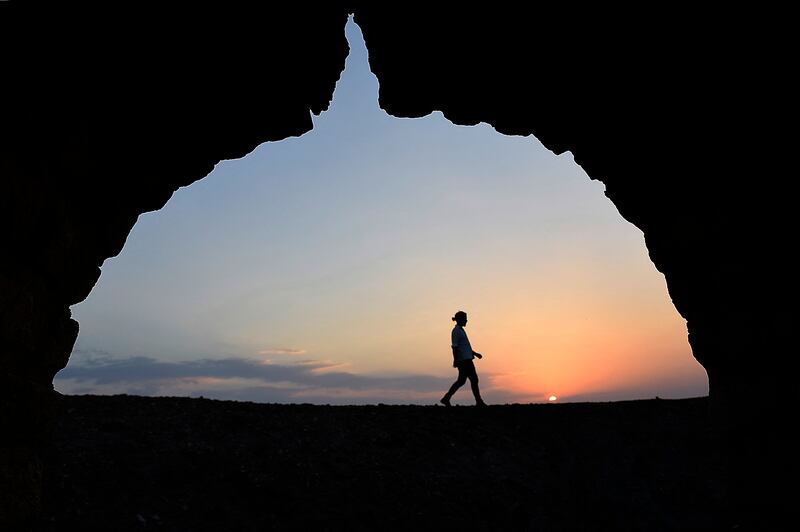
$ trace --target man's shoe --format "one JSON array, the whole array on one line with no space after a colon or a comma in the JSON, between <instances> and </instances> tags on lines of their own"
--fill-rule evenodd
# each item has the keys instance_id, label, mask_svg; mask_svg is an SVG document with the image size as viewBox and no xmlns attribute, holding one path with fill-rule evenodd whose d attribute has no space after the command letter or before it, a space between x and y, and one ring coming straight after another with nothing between
<instances>
[{"instance_id":1,"label":"man's shoe","mask_svg":"<svg viewBox=\"0 0 800 532\"><path fill-rule=\"evenodd\" d=\"M447 407L451 407L452 406L448 397L444 397L440 399L440 403Z\"/></svg>"},{"instance_id":2,"label":"man's shoe","mask_svg":"<svg viewBox=\"0 0 800 532\"><path fill-rule=\"evenodd\" d=\"M476 407L484 407L488 406L485 402L481 401L477 402L476 401Z\"/></svg>"}]
</instances>

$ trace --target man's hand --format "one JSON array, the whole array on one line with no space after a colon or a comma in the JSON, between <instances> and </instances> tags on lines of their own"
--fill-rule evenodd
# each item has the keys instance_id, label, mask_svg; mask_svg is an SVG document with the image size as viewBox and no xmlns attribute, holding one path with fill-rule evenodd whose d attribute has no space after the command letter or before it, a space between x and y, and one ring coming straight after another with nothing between
<instances>
[{"instance_id":1,"label":"man's hand","mask_svg":"<svg viewBox=\"0 0 800 532\"><path fill-rule=\"evenodd\" d=\"M482 355L479 353L473 351L473 353L478 359L482 359Z\"/></svg>"}]
</instances>

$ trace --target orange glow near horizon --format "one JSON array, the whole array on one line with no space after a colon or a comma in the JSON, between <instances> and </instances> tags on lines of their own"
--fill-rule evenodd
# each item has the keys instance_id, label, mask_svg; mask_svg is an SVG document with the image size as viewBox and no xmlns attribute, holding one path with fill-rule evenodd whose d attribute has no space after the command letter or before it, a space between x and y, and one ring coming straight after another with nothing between
<instances>
[{"instance_id":1,"label":"orange glow near horizon","mask_svg":"<svg viewBox=\"0 0 800 532\"><path fill-rule=\"evenodd\" d=\"M627 319L617 320L606 315L583 319L568 316L533 314L503 323L493 323L474 328L470 333L476 348L487 356L481 368L494 374L493 383L500 388L535 398L544 396L553 401L545 390L552 389L559 390L558 397L567 400L571 397L636 388L647 382L656 382L661 378L676 379L702 370L691 355L683 322L672 309L673 316L665 315L662 320L653 320L651 316L637 316L637 308L631 308ZM666 303L663 310L670 311Z\"/></svg>"},{"instance_id":2,"label":"orange glow near horizon","mask_svg":"<svg viewBox=\"0 0 800 532\"><path fill-rule=\"evenodd\" d=\"M705 374L690 352L685 323L669 300L664 279L642 253L638 270L596 267L591 261L569 261L570 270L561 263L546 266L533 274L521 264L502 264L503 272L480 265L467 265L454 273L448 264L427 263L406 269L403 263L395 263L385 277L364 281L353 294L331 287L328 301L308 301L300 308L313 327L304 326L279 341L305 353L302 358L345 363L347 371L368 374L426 374L449 378L456 376L450 366L449 334L453 324L449 318L458 308L467 311L469 319L466 329L474 349L485 356L476 362L482 389L512 396L516 402L547 402L555 389L559 403L617 394L630 398L675 395L665 389L690 382L701 390ZM258 337L258 332L242 331L242 336ZM271 340L260 337L261 346ZM338 366L325 371L341 371Z\"/></svg>"}]
</instances>

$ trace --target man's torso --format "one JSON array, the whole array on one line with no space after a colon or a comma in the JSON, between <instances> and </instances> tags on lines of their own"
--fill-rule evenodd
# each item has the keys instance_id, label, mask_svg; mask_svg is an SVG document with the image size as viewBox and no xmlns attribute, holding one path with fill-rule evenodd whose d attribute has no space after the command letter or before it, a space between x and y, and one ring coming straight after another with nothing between
<instances>
[{"instance_id":1,"label":"man's torso","mask_svg":"<svg viewBox=\"0 0 800 532\"><path fill-rule=\"evenodd\" d=\"M455 361L457 362L463 360L470 360L474 358L472 349L466 333L462 326L456 325L453 330L451 336L451 345L455 350Z\"/></svg>"}]
</instances>

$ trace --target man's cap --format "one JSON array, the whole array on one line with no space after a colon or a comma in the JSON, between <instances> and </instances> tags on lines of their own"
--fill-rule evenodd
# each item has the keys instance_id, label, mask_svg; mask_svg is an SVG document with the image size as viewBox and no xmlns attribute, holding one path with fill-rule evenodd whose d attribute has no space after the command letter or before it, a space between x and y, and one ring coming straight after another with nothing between
<instances>
[{"instance_id":1,"label":"man's cap","mask_svg":"<svg viewBox=\"0 0 800 532\"><path fill-rule=\"evenodd\" d=\"M467 316L466 312L462 311L457 311L453 317L452 316L452 321L458 321L458 318L461 317L466 318Z\"/></svg>"}]
</instances>

